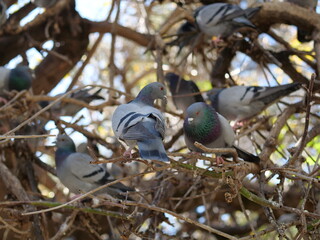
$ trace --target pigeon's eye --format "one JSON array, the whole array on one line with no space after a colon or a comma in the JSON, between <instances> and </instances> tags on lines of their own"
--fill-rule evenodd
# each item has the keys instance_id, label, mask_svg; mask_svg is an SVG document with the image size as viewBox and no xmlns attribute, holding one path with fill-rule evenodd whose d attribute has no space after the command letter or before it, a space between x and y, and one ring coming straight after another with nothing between
<instances>
[{"instance_id":1,"label":"pigeon's eye","mask_svg":"<svg viewBox=\"0 0 320 240\"><path fill-rule=\"evenodd\" d=\"M199 115L200 112L198 112L200 111L196 112L196 115Z\"/></svg>"},{"instance_id":2,"label":"pigeon's eye","mask_svg":"<svg viewBox=\"0 0 320 240\"><path fill-rule=\"evenodd\" d=\"M162 87L160 87L160 90L164 90L164 88Z\"/></svg>"}]
</instances>

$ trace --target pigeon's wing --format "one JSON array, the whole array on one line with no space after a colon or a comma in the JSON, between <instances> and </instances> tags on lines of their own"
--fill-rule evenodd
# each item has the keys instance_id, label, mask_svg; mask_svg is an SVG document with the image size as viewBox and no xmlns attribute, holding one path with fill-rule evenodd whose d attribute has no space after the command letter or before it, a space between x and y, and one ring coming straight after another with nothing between
<instances>
[{"instance_id":1,"label":"pigeon's wing","mask_svg":"<svg viewBox=\"0 0 320 240\"><path fill-rule=\"evenodd\" d=\"M245 14L243 10L239 7L237 5L233 5L224 3L216 3L205 6L198 8L195 13L195 17L198 23L210 26L211 25L216 25L222 22L233 20L235 18L243 16Z\"/></svg>"},{"instance_id":2,"label":"pigeon's wing","mask_svg":"<svg viewBox=\"0 0 320 240\"><path fill-rule=\"evenodd\" d=\"M93 160L89 155L81 153L73 153L66 160L68 165L65 167L69 167L72 174L82 181L90 183L95 184L99 183L102 179L109 176L109 175L104 166L105 165L93 164L89 163Z\"/></svg>"},{"instance_id":3,"label":"pigeon's wing","mask_svg":"<svg viewBox=\"0 0 320 240\"><path fill-rule=\"evenodd\" d=\"M256 91L252 99L252 101L260 101L264 103L266 105L268 105L272 103L278 99L287 95L297 90L301 87L301 84L299 83L290 83L292 84L287 84L279 86L273 87L267 87L260 89L260 87L254 87L259 89Z\"/></svg>"},{"instance_id":4,"label":"pigeon's wing","mask_svg":"<svg viewBox=\"0 0 320 240\"><path fill-rule=\"evenodd\" d=\"M164 135L164 124L160 122L157 118L149 117L129 128L124 132L123 138L127 140L137 140L139 151L141 158L148 159L158 160L163 161L169 161L165 151L163 144L162 139Z\"/></svg>"}]
</instances>

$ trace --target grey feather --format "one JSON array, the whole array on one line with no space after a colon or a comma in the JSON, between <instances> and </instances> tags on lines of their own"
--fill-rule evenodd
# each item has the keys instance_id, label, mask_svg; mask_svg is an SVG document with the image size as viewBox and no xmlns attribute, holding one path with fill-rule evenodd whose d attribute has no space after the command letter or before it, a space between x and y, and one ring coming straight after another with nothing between
<instances>
[{"instance_id":1,"label":"grey feather","mask_svg":"<svg viewBox=\"0 0 320 240\"><path fill-rule=\"evenodd\" d=\"M165 134L165 121L161 112L153 106L155 99L162 99L166 101L166 92L163 84L155 82L150 84L143 88L135 99L129 103L118 106L113 115L112 120L112 126L115 136L120 140L124 141L129 148L125 153L125 155L131 152L132 149L138 144L140 155L143 158L154 160L168 161L162 142ZM144 147L149 144L148 148ZM150 152L150 154L146 154L146 152ZM144 156L152 156L147 158Z\"/></svg>"},{"instance_id":2,"label":"grey feather","mask_svg":"<svg viewBox=\"0 0 320 240\"><path fill-rule=\"evenodd\" d=\"M235 134L232 128L229 123L224 117L219 114L210 106L205 103L199 102L191 105L186 111L186 116L184 122L184 131L185 141L188 148L192 151L199 152L204 152L195 146L194 142L198 142L209 148L220 148L231 147L235 148L240 158L246 161L251 162L257 163L261 160L256 156L243 150L238 147L234 146Z\"/></svg>"},{"instance_id":3,"label":"grey feather","mask_svg":"<svg viewBox=\"0 0 320 240\"><path fill-rule=\"evenodd\" d=\"M114 180L107 171L105 165L101 164L90 164L93 160L88 154L76 152L74 142L69 136L65 135L58 135L57 140L57 149L55 154L55 158L57 171L57 175L61 182L72 192L77 194L80 193L85 193ZM120 183L115 183L117 184L112 185L97 192L96 194L102 194L106 193L114 197L121 198L125 197L120 194L129 191L135 190Z\"/></svg>"},{"instance_id":4,"label":"grey feather","mask_svg":"<svg viewBox=\"0 0 320 240\"><path fill-rule=\"evenodd\" d=\"M245 86L235 86L228 88L214 89L208 93L208 97L211 101L211 105L223 116L229 120L234 120L241 121L256 116L270 105L279 99L297 90L301 87L301 83L292 83L279 86L271 87Z\"/></svg>"},{"instance_id":5,"label":"grey feather","mask_svg":"<svg viewBox=\"0 0 320 240\"><path fill-rule=\"evenodd\" d=\"M260 7L256 8L250 8L243 10L239 6L225 3L212 3L214 4L206 5L201 7L196 10L194 16L197 24L201 31L210 36L218 36L222 38L225 38L237 31L242 27L246 27L255 28L255 26L251 23L249 19L257 13L260 9Z\"/></svg>"}]
</instances>

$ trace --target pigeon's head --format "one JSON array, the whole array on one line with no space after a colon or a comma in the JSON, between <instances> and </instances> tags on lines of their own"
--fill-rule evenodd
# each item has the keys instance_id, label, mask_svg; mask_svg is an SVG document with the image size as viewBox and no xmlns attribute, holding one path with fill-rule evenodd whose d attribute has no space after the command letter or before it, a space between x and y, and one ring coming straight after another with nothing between
<instances>
[{"instance_id":1,"label":"pigeon's head","mask_svg":"<svg viewBox=\"0 0 320 240\"><path fill-rule=\"evenodd\" d=\"M202 120L206 118L206 114L207 115L211 113L211 109L210 108L206 103L202 102L198 102L191 105L187 108L186 113L185 123L192 126L193 125L201 124Z\"/></svg>"},{"instance_id":2,"label":"pigeon's head","mask_svg":"<svg viewBox=\"0 0 320 240\"><path fill-rule=\"evenodd\" d=\"M62 149L73 151L74 151L75 153L76 149L75 145L72 139L68 136L64 134L59 134L57 137L56 144L57 148Z\"/></svg>"},{"instance_id":3,"label":"pigeon's head","mask_svg":"<svg viewBox=\"0 0 320 240\"><path fill-rule=\"evenodd\" d=\"M162 83L158 82L154 82L147 85L142 89L137 97L137 99L138 99L148 104L153 104L154 100L158 99L162 99L166 104L167 99L166 94L166 89L164 85Z\"/></svg>"},{"instance_id":4,"label":"pigeon's head","mask_svg":"<svg viewBox=\"0 0 320 240\"><path fill-rule=\"evenodd\" d=\"M12 90L20 91L25 90L30 88L32 83L33 77L29 68L25 66L17 66L17 67L11 70L9 78L9 88L10 92Z\"/></svg>"},{"instance_id":5,"label":"pigeon's head","mask_svg":"<svg viewBox=\"0 0 320 240\"><path fill-rule=\"evenodd\" d=\"M189 106L186 111L186 116L184 122L184 129L185 135L194 140L199 142L203 144L207 144L213 141L220 136L221 132L221 127L220 123L219 118L215 110L204 102L196 102Z\"/></svg>"}]
</instances>

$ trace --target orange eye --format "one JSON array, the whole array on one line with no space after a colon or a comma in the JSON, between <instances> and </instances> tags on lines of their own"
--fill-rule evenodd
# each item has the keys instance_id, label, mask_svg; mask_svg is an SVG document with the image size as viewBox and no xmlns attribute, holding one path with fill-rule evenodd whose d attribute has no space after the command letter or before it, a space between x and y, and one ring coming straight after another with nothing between
<instances>
[{"instance_id":1,"label":"orange eye","mask_svg":"<svg viewBox=\"0 0 320 240\"><path fill-rule=\"evenodd\" d=\"M164 88L162 87L160 87L160 90L164 90Z\"/></svg>"},{"instance_id":2,"label":"orange eye","mask_svg":"<svg viewBox=\"0 0 320 240\"><path fill-rule=\"evenodd\" d=\"M196 112L196 115L199 115L199 112Z\"/></svg>"}]
</instances>

